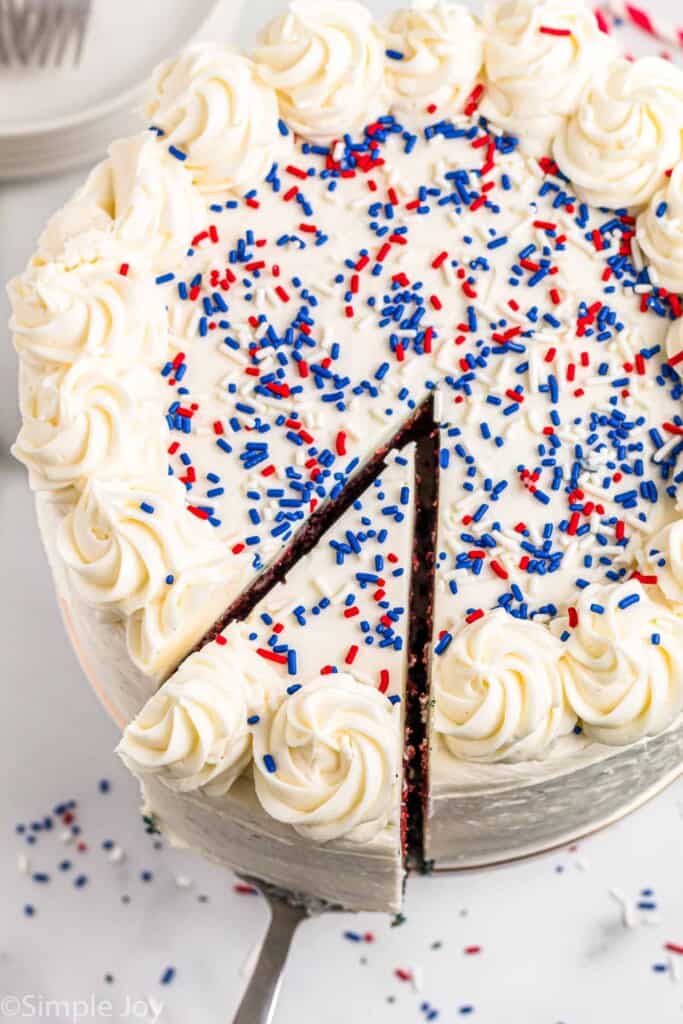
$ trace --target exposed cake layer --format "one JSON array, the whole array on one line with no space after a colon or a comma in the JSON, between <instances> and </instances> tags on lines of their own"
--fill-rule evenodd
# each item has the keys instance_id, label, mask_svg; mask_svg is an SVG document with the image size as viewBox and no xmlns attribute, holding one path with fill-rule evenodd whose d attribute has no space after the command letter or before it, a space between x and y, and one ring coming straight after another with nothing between
<instances>
[{"instance_id":1,"label":"exposed cake layer","mask_svg":"<svg viewBox=\"0 0 683 1024\"><path fill-rule=\"evenodd\" d=\"M147 806L181 839L225 864L276 883L355 908L398 909L402 882L401 802L402 798L404 707L408 667L407 643L414 513L414 453L412 445L393 457L384 471L293 570L258 603L244 623L230 623L215 640L188 658L125 731L119 752L141 780ZM341 883L326 873L338 852L341 865L354 866L354 883Z\"/></svg>"}]
</instances>

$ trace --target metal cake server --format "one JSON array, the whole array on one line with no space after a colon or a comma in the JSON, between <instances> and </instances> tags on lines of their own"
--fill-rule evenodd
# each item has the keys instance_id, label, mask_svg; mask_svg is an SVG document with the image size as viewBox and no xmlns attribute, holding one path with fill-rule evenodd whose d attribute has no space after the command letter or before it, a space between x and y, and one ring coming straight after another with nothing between
<instances>
[{"instance_id":1,"label":"metal cake server","mask_svg":"<svg viewBox=\"0 0 683 1024\"><path fill-rule=\"evenodd\" d=\"M259 891L267 901L271 912L271 919L249 982L233 1020L233 1024L272 1024L274 1017L285 965L296 929L303 920L323 913L343 911L340 906L289 891L250 876L238 875L241 880Z\"/></svg>"}]
</instances>

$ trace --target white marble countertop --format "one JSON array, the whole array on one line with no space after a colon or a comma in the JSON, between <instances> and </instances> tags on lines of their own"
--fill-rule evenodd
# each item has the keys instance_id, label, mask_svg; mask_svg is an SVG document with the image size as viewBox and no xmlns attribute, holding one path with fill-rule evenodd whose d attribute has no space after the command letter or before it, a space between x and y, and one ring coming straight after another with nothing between
<instances>
[{"instance_id":1,"label":"white marble countertop","mask_svg":"<svg viewBox=\"0 0 683 1024\"><path fill-rule=\"evenodd\" d=\"M112 754L117 732L88 689L62 630L23 472L9 460L6 449L16 430L14 355L6 334L0 347L0 572L4 587L0 623L5 699L0 721L5 783L0 792L0 1019L46 1018L72 1021L137 1019L200 1024L229 1020L245 984L249 960L266 927L267 913L259 898L233 891L233 879L192 855L154 846L138 819L135 786ZM620 824L569 849L516 865L450 877L410 879L407 890L406 923L396 928L380 915L333 916L305 923L296 938L275 1024L344 1024L353 1019L392 1024L469 1019L485 1024L595 1024L672 1024L683 1020L682 955L665 950L667 942L683 948L683 784L677 784ZM42 223L82 179L82 172L55 179L0 188L0 280L4 281L24 265ZM75 799L81 835L64 842L69 828L53 813L53 828L36 831L33 845L14 826L42 821L55 805ZM248 6L250 23L263 22L274 2L260 0ZM357 942L343 935L348 930L375 939ZM0 324L6 321L7 303L0 294ZM168 967L176 970L169 984L160 983ZM102 779L110 780L109 793L99 791ZM676 0L658 8L674 12Z\"/></svg>"}]
</instances>

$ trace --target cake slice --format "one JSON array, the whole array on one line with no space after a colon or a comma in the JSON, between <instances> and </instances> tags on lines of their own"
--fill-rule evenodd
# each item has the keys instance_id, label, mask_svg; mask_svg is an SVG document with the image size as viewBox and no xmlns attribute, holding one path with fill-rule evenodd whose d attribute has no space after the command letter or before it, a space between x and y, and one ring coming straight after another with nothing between
<instances>
[{"instance_id":1,"label":"cake slice","mask_svg":"<svg viewBox=\"0 0 683 1024\"><path fill-rule=\"evenodd\" d=\"M125 730L118 752L141 781L146 812L155 816L163 830L218 862L283 886L356 909L397 910L401 899L403 872L402 833L404 700L408 669L408 635L414 512L414 452L411 444L401 453L395 453L382 473L290 573L261 600L243 622L232 622L209 644L189 657Z\"/></svg>"}]
</instances>

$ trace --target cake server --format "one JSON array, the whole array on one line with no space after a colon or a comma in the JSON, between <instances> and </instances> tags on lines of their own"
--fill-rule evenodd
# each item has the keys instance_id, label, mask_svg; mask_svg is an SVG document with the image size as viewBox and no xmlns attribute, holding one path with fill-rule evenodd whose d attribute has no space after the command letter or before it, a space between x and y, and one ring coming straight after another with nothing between
<instances>
[{"instance_id":1,"label":"cake server","mask_svg":"<svg viewBox=\"0 0 683 1024\"><path fill-rule=\"evenodd\" d=\"M342 911L342 907L280 888L256 878L240 875L241 880L259 891L267 901L271 912L271 919L249 982L233 1020L233 1024L272 1024L279 995L284 969L295 932L300 923L308 918L329 912Z\"/></svg>"}]
</instances>

